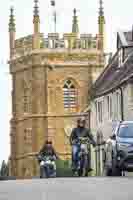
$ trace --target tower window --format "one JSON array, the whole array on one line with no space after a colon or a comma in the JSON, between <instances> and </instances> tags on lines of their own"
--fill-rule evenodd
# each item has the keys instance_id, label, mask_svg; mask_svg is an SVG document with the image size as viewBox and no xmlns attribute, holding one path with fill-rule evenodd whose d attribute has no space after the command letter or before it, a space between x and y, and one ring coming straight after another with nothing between
<instances>
[{"instance_id":1,"label":"tower window","mask_svg":"<svg viewBox=\"0 0 133 200\"><path fill-rule=\"evenodd\" d=\"M26 128L24 131L24 153L31 152L32 152L32 129L30 128Z\"/></svg>"},{"instance_id":2,"label":"tower window","mask_svg":"<svg viewBox=\"0 0 133 200\"><path fill-rule=\"evenodd\" d=\"M32 101L30 93L31 95L31 83L29 82L27 83L24 79L22 82L22 92L23 90L22 95L22 100L21 104L22 108L22 114L26 114L31 113L32 109L31 111L32 107Z\"/></svg>"},{"instance_id":3,"label":"tower window","mask_svg":"<svg viewBox=\"0 0 133 200\"><path fill-rule=\"evenodd\" d=\"M73 82L69 79L67 80L66 80L63 88L64 96L64 108L67 109L72 109L72 111L76 109L77 105L77 90Z\"/></svg>"},{"instance_id":4,"label":"tower window","mask_svg":"<svg viewBox=\"0 0 133 200\"><path fill-rule=\"evenodd\" d=\"M24 108L24 113L28 113L29 111L29 106L28 93L28 89L26 89L28 88L24 89L24 98L23 96L24 106L23 104Z\"/></svg>"}]
</instances>

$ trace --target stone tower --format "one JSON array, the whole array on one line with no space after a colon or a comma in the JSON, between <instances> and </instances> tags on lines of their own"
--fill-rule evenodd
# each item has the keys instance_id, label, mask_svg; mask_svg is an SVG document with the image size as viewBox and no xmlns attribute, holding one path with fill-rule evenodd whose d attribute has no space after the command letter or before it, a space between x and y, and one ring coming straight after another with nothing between
<instances>
[{"instance_id":1,"label":"stone tower","mask_svg":"<svg viewBox=\"0 0 133 200\"><path fill-rule=\"evenodd\" d=\"M49 33L47 37L44 37L42 33L40 33L40 22L38 0L34 0L33 34L17 39L15 37L15 23L14 19L13 8L11 8L11 12L9 26L10 50L10 71L12 78L12 108L11 131L11 155L10 159L11 167L11 175L21 178L25 178L35 176L39 174L38 164L35 157L36 153L39 151L46 139L51 139L55 148L61 159L70 159L70 151L69 138L72 127L74 126L78 117L85 115L83 110L87 107L89 96L88 92L91 85L102 71L104 64L103 48L99 48L99 40L104 38L103 34L101 38L101 32L94 36L90 34L79 34L79 30L78 21L76 13L76 9L74 9L73 24L71 33L65 33L61 38L59 33Z\"/></svg>"}]
</instances>

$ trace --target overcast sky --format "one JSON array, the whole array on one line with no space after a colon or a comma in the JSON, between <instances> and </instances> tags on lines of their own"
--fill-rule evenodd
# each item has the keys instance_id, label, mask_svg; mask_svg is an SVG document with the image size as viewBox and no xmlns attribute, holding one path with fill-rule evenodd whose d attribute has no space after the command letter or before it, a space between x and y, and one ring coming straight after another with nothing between
<instances>
[{"instance_id":1,"label":"overcast sky","mask_svg":"<svg viewBox=\"0 0 133 200\"><path fill-rule=\"evenodd\" d=\"M0 95L0 157L0 161L8 158L9 153L10 149L9 144L10 143L9 136L9 121L11 117L11 95L10 97L11 89L11 84L8 66L6 63L8 59L9 55L8 40L8 29L9 9L12 4L15 6L16 21L16 25L17 33L16 31L17 38L32 33L33 28L32 23L33 0L5 0L1 1L0 12ZM97 33L98 27L97 23L98 21L98 14L99 0L56 0L57 10L57 31L62 32L71 32L72 16L72 12L74 7L78 9L80 32L83 33L93 33L94 35ZM108 52L115 51L116 41L116 34L118 29L125 30L130 30L132 26L133 22L133 0L104 0L104 4L106 23L106 49ZM50 4L50 0L40 0L40 6L41 28L42 32L47 35L47 33L53 31L52 12Z\"/></svg>"}]
</instances>

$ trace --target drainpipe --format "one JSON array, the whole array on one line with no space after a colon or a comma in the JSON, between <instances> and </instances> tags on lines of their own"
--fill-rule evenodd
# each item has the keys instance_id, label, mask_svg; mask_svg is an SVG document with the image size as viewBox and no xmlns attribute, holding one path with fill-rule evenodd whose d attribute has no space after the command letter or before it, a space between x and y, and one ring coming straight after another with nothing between
<instances>
[{"instance_id":1,"label":"drainpipe","mask_svg":"<svg viewBox=\"0 0 133 200\"><path fill-rule=\"evenodd\" d=\"M123 91L121 87L119 87L119 89L121 93L121 120L124 121L124 102Z\"/></svg>"}]
</instances>

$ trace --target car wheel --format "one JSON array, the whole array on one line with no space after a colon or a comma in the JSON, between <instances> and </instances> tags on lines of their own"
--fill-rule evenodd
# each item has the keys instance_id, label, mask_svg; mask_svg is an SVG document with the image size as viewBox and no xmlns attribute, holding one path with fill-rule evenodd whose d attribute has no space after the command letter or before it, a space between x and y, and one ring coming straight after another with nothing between
<instances>
[{"instance_id":1,"label":"car wheel","mask_svg":"<svg viewBox=\"0 0 133 200\"><path fill-rule=\"evenodd\" d=\"M82 177L83 173L83 169L81 168L79 169L78 170L78 176L81 177Z\"/></svg>"},{"instance_id":2,"label":"car wheel","mask_svg":"<svg viewBox=\"0 0 133 200\"><path fill-rule=\"evenodd\" d=\"M117 167L113 167L112 172L112 176L122 176L122 170Z\"/></svg>"},{"instance_id":3,"label":"car wheel","mask_svg":"<svg viewBox=\"0 0 133 200\"><path fill-rule=\"evenodd\" d=\"M108 167L107 166L104 170L104 175L107 176L112 176L112 169Z\"/></svg>"}]
</instances>

